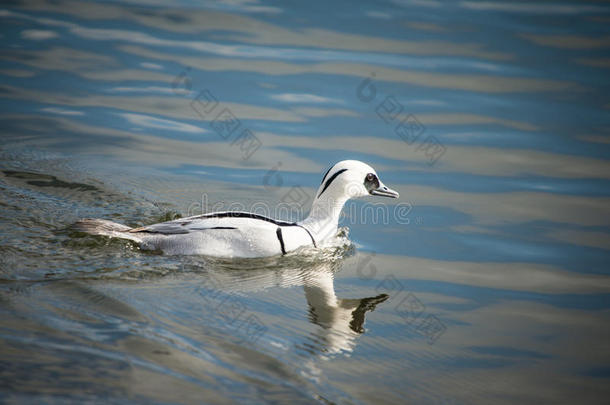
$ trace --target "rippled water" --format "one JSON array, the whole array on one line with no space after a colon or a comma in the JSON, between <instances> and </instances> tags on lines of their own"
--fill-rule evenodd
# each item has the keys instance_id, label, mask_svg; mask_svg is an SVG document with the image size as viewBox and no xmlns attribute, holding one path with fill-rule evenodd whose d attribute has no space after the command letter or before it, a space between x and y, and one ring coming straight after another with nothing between
<instances>
[{"instance_id":1,"label":"rippled water","mask_svg":"<svg viewBox=\"0 0 610 405\"><path fill-rule=\"evenodd\" d=\"M2 122L0 152L0 400L30 402L243 403L606 403L610 388L610 222L610 60L610 8L605 1L569 2L432 1L263 3L255 1L175 2L169 7L145 0L128 4L61 1L25 1L1 5L0 97ZM142 251L130 242L78 234L69 227L80 217L106 218L135 227L215 209L242 208L293 219L305 215L312 195L329 164L348 158L363 160L375 167L385 183L401 193L399 201L352 201L346 205L340 247L313 254L246 260L169 256ZM297 210L275 213L272 208L288 200Z\"/></svg>"}]
</instances>

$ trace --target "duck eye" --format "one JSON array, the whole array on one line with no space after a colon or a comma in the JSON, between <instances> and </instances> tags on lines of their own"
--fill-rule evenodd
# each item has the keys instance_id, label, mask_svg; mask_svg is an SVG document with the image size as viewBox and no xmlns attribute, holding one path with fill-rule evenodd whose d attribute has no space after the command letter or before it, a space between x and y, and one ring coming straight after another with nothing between
<instances>
[{"instance_id":1,"label":"duck eye","mask_svg":"<svg viewBox=\"0 0 610 405\"><path fill-rule=\"evenodd\" d=\"M376 175L372 173L369 173L365 176L364 185L369 192L374 189L378 188L380 184L380 183Z\"/></svg>"}]
</instances>

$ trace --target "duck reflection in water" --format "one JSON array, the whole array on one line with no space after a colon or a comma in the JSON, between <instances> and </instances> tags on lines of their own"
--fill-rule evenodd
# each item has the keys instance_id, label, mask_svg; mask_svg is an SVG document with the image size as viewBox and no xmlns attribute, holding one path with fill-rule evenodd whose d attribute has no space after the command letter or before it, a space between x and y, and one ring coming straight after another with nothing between
<instances>
[{"instance_id":1,"label":"duck reflection in water","mask_svg":"<svg viewBox=\"0 0 610 405\"><path fill-rule=\"evenodd\" d=\"M385 294L357 299L341 299L336 296L334 288L334 271L330 268L318 268L303 277L303 284L306 298L309 308L309 318L311 322L321 327L315 334L318 342L323 342L326 352L330 354L337 353L341 351L351 351L355 345L356 338L365 331L364 326L366 313L375 309L376 305L387 300L389 296Z\"/></svg>"},{"instance_id":2,"label":"duck reflection in water","mask_svg":"<svg viewBox=\"0 0 610 405\"><path fill-rule=\"evenodd\" d=\"M217 262L213 265L205 264L209 271L209 276L215 280L217 287L226 292L255 292L275 287L288 288L303 285L307 306L308 320L318 327L299 348L311 354L335 354L343 351L351 352L356 344L356 338L365 331L364 325L367 312L373 311L377 305L387 300L389 296L385 294L362 298L338 298L334 286L334 277L343 264L341 260L326 260L313 263L296 258L285 257L276 259L262 259L248 260L249 268L245 269L240 262L238 269L235 262Z\"/></svg>"}]
</instances>

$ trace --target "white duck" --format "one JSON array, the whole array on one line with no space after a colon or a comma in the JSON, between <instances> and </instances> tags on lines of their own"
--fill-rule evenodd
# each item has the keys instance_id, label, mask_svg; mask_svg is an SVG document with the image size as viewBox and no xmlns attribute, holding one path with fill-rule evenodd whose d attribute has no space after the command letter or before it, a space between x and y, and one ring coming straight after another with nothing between
<instances>
[{"instance_id":1,"label":"white duck","mask_svg":"<svg viewBox=\"0 0 610 405\"><path fill-rule=\"evenodd\" d=\"M76 222L75 229L89 233L132 240L140 244L141 248L147 250L160 250L167 254L197 254L221 257L263 257L284 254L304 246L312 246L317 247L329 238L336 235L340 213L346 201L352 198L374 195L396 198L400 195L395 191L388 188L380 181L374 169L365 163L354 160L346 160L337 163L329 169L323 178L314 200L308 217L302 221L296 222L281 221L246 212L216 212L179 219L137 228L133 228L106 220L94 219L84 219Z\"/></svg>"}]
</instances>

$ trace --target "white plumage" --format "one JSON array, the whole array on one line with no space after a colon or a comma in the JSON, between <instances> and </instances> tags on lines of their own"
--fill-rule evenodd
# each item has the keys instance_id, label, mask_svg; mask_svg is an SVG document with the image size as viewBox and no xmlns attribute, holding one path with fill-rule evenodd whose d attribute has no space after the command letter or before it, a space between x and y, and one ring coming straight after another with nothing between
<instances>
[{"instance_id":1,"label":"white plumage","mask_svg":"<svg viewBox=\"0 0 610 405\"><path fill-rule=\"evenodd\" d=\"M88 233L132 240L140 244L142 249L153 250L160 250L166 254L197 254L221 257L263 257L284 254L304 246L318 247L331 237L336 235L340 213L346 201L353 198L371 195L377 195L398 198L398 193L384 186L372 167L356 160L346 160L336 164L327 171L315 196L310 213L305 220L294 223L276 220L251 213L241 212L218 212L184 218L137 228L132 228L109 221L96 219L84 219L77 222L74 228Z\"/></svg>"}]
</instances>

